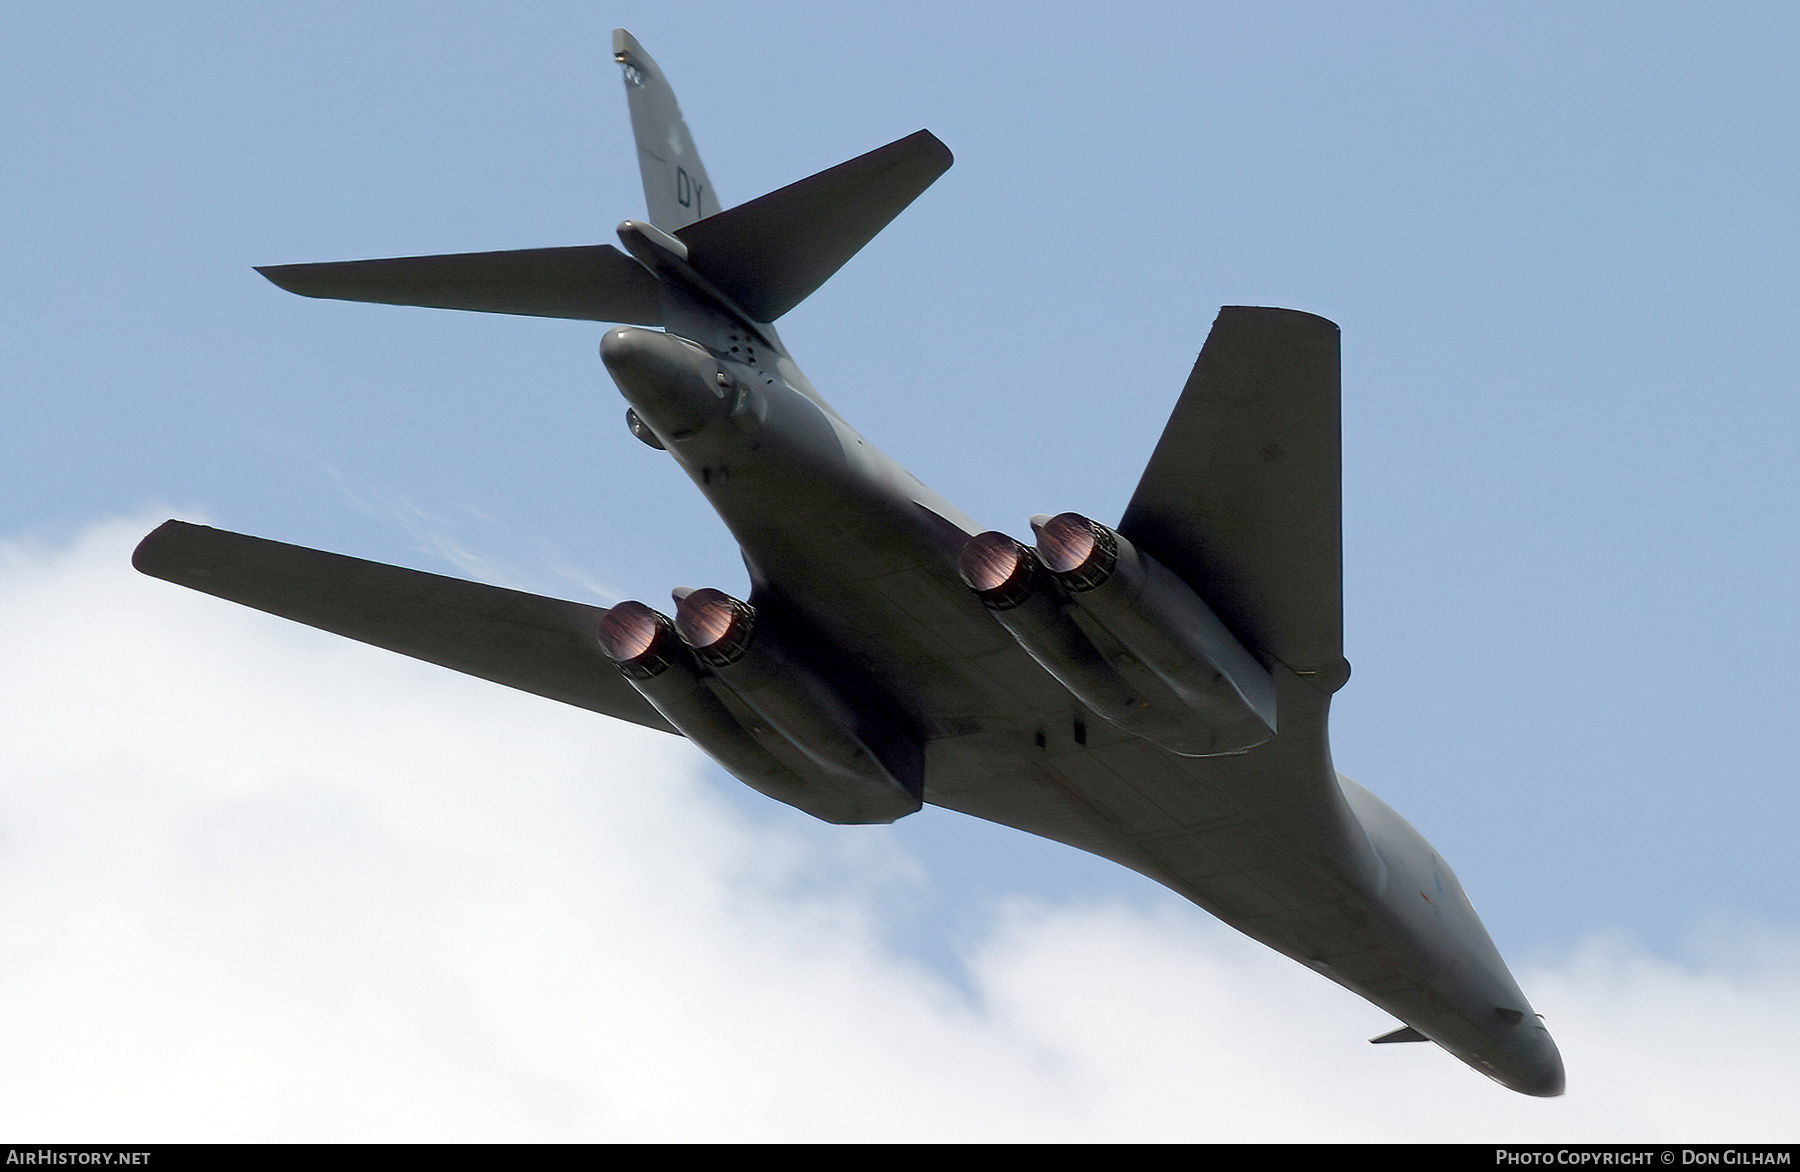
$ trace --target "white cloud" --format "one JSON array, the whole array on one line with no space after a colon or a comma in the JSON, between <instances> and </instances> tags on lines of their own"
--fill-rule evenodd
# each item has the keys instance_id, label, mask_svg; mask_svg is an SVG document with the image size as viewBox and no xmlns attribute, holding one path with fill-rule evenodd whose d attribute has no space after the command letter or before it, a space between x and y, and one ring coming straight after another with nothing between
<instances>
[{"instance_id":1,"label":"white cloud","mask_svg":"<svg viewBox=\"0 0 1800 1172\"><path fill-rule=\"evenodd\" d=\"M1563 1043L1572 1092L1551 1103L1510 1095L1428 1046L1372 1048L1360 1041L1389 1026L1380 1012L1200 917L1052 905L1020 895L969 957L974 1000L884 945L882 886L914 883L916 868L873 831L843 832L865 880L835 890L799 880L840 863L776 828L746 822L712 791L685 748L669 739L326 637L132 574L125 558L149 522L94 528L66 549L7 547L0 558L0 1130L57 1140L1162 1138L1792 1140L1800 1060L1800 950L1791 936L1735 934L1701 966L1680 967L1603 938L1568 960L1520 973Z\"/></svg>"}]
</instances>

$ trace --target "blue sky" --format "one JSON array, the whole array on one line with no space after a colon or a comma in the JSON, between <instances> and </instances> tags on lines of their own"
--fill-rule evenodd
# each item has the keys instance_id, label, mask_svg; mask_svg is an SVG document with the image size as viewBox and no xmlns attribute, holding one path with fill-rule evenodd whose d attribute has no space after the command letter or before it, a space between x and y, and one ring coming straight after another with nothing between
<instances>
[{"instance_id":1,"label":"blue sky","mask_svg":"<svg viewBox=\"0 0 1800 1172\"><path fill-rule=\"evenodd\" d=\"M555 969L554 939L653 877L765 850L754 909L799 941L814 924L844 952L808 971L849 1004L909 972L926 988L927 1036L1020 1038L1008 1135L1123 1099L1152 1066L1017 1026L1007 973L1062 984L1047 956L1085 957L1084 930L1180 967L1200 952L1259 975L1257 955L1143 879L1061 848L929 810L890 831L833 831L768 804L680 756L535 701L389 667L107 568L166 515L582 600L657 599L677 583L741 589L744 571L723 529L668 460L629 439L590 325L297 300L262 282L252 264L607 241L642 202L608 30L628 26L666 68L728 206L926 125L958 154L955 168L781 328L812 380L857 427L985 524L1022 533L1032 512L1120 512L1219 304L1279 304L1327 315L1344 327L1347 650L1356 672L1334 709L1336 763L1416 823L1451 861L1567 1053L1568 1103L1471 1117L1495 1133L1632 1138L1698 1092L1645 1089L1622 1072L1661 1060L1775 1078L1735 1040L1704 1058L1655 1041L1571 1043L1554 1013L1668 993L1649 1017L1754 1040L1800 1029L1755 997L1800 982L1791 669L1800 654L1796 607L1796 102L1800 17L1783 5L976 5L915 5L888 17L809 5L16 5L0 13L7 280L0 290L0 540L5 541L14 745L0 820L13 853L0 878L38 911L11 926L57 956L113 891L160 892L154 911L99 917L164 956L172 937L227 947L263 894L359 975L272 995L265 959L208 968L260 1023L384 1019L387 982L448 964L368 946L425 900L451 900L450 955L492 944L435 868L482 867L524 922L558 926L510 945ZM133 1083L107 1098L36 1090L11 1121L199 1139L225 1126L196 1106L224 1082L310 1103L201 1009L146 994L136 1024L165 1015L213 1056L165 1082L161 1112L132 1116ZM458 830L444 862L367 844L412 841L410 786L423 738L480 737L459 793L503 784L545 822L508 824L505 851ZM676 797L646 814L674 846L600 875L559 825L586 792L662 781ZM1335 1135L1423 1136L1412 1121L1348 1109L1382 1062L1408 1061L1478 1103L1503 1094L1444 1058L1423 1065L1363 1047L1304 1087L1306 1116ZM1241 1061L1282 1061L1273 1014L1322 1023L1307 1048L1380 1032L1355 1001L1296 969L1294 1001L1258 1004L1265 1032L1208 1041ZM501 1021L516 985L444 982L445 1014L398 1031L405 1062L480 1027L525 1055L542 1024ZM118 989L41 963L13 973L11 1003L55 987L57 1007L0 1030L51 1047ZM575 1059L557 1094L598 1107L547 1122L521 1090L519 1118L481 1134L624 1135L618 1089ZM146 873L107 846L108 762L147 782L119 800L164 830ZM315 875L346 849L372 869L371 926L347 937ZM267 1111L268 1135L358 1135L355 1112L323 1092L316 1112ZM583 874L579 906L507 872L529 858L557 858ZM703 933L731 920L730 883L707 870L704 900L665 920ZM693 939L669 932L639 958L670 988L691 975ZM222 911L169 875L253 874L243 906ZM1151 997L1129 969L1068 974L1095 1001ZM434 1135L474 1084L420 1103L399 1135ZM1737 1119L1719 1138L1793 1135L1792 1111ZM1146 1135L1131 1112L1093 1109L1094 1134ZM442 728L402 692L416 687L464 715ZM244 731L300 712L318 723L261 739ZM570 747L534 775L524 743ZM642 1056L603 1068L655 1083ZM228 670L253 646L281 665ZM85 751L81 786L49 781ZM181 640L117 630L122 613ZM189 744L146 729L215 728ZM810 1070L851 1059L823 1042ZM473 798L458 817L509 819ZM344 709L365 677L391 684ZM367 816L364 847L339 840Z\"/></svg>"}]
</instances>

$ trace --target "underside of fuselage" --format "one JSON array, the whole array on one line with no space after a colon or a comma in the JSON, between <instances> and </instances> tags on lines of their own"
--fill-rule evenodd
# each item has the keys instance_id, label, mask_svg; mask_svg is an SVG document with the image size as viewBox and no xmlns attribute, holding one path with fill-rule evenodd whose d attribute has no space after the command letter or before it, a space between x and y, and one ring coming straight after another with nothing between
<instances>
[{"instance_id":1,"label":"underside of fuselage","mask_svg":"<svg viewBox=\"0 0 1800 1172\"><path fill-rule=\"evenodd\" d=\"M620 225L620 244L265 268L277 285L311 296L633 323L606 333L600 355L629 404L631 434L668 454L726 522L750 573L747 599L710 587L674 589L671 615L639 601L601 609L171 522L146 538L133 560L146 573L521 689L686 737L749 786L832 823L889 823L929 803L1066 843L1136 870L1400 1018L1408 1026L1379 1041L1431 1040L1514 1091L1561 1094L1562 1060L1446 864L1404 819L1334 769L1326 735L1330 698L1349 676L1342 651L1338 329L1328 320L1291 310L1231 306L1221 312L1131 502L1115 528L1074 513L1032 518L1030 539L986 532L845 423L793 363L772 323L810 294L951 165L948 149L924 130L739 207L722 210L665 78L641 46L620 29L613 50L623 68L651 220Z\"/></svg>"},{"instance_id":2,"label":"underside of fuselage","mask_svg":"<svg viewBox=\"0 0 1800 1172\"><path fill-rule=\"evenodd\" d=\"M1560 1059L1446 866L1415 832L1374 796L1335 774L1325 739L1329 694L1293 671L1277 668L1282 731L1271 743L1228 756L1181 757L1124 733L1075 700L998 626L952 568L976 527L842 421L809 385L804 393L787 383L773 363L761 371L682 338L635 328L611 332L601 350L623 394L727 524L743 551L753 586L750 601L775 638L834 651L813 666L845 688L883 689L924 746L923 800L1097 853L1161 882L1259 940L1380 1005L1504 1085L1536 1095L1560 1091Z\"/></svg>"}]
</instances>

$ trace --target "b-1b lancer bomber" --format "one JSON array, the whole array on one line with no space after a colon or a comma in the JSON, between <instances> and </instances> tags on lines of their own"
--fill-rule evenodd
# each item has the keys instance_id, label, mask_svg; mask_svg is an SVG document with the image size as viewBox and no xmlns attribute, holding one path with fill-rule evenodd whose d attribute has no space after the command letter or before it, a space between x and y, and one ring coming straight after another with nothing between
<instances>
[{"instance_id":1,"label":"b-1b lancer bomber","mask_svg":"<svg viewBox=\"0 0 1800 1172\"><path fill-rule=\"evenodd\" d=\"M1401 1024L1376 1042L1432 1042L1516 1092L1554 1097L1565 1087L1561 1057L1444 860L1376 796L1335 771L1326 738L1329 701L1350 674L1342 652L1338 327L1306 312L1229 306L1221 311L1126 511L1113 525L1073 512L1031 518L1029 539L984 530L863 438L821 397L789 356L775 327L952 165L950 150L924 130L742 205L722 210L667 80L643 47L621 29L612 44L623 73L649 215L617 227L623 251L609 244L261 268L277 286L305 296L614 322L599 346L637 440L665 452L710 501L739 543L751 586L744 600L714 588L676 589L666 611L633 600L603 609L170 521L143 540L133 562L159 578L532 693L684 737L756 791L834 824L890 823L930 803L1075 846L1140 872L1392 1014Z\"/></svg>"}]
</instances>

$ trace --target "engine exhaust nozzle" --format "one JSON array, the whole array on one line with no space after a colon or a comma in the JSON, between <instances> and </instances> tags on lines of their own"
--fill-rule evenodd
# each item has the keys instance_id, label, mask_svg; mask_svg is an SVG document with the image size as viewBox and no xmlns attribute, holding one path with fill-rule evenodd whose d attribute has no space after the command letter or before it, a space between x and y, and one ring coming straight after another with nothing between
<instances>
[{"instance_id":1,"label":"engine exhaust nozzle","mask_svg":"<svg viewBox=\"0 0 1800 1172\"><path fill-rule=\"evenodd\" d=\"M701 588L678 596L675 626L681 638L702 663L710 667L726 666L740 659L749 648L754 629L754 608L714 588Z\"/></svg>"},{"instance_id":2,"label":"engine exhaust nozzle","mask_svg":"<svg viewBox=\"0 0 1800 1172\"><path fill-rule=\"evenodd\" d=\"M1112 530L1077 513L1066 512L1036 526L1038 553L1047 569L1072 591L1083 592L1101 586L1112 574L1118 560L1118 544Z\"/></svg>"},{"instance_id":3,"label":"engine exhaust nozzle","mask_svg":"<svg viewBox=\"0 0 1800 1172\"><path fill-rule=\"evenodd\" d=\"M1005 610L1019 606L1033 594L1038 576L1038 560L1029 547L1002 533L990 531L970 539L964 546L958 558L958 572L965 583L990 609Z\"/></svg>"},{"instance_id":4,"label":"engine exhaust nozzle","mask_svg":"<svg viewBox=\"0 0 1800 1172\"><path fill-rule=\"evenodd\" d=\"M671 665L680 648L675 629L669 618L640 602L624 601L612 607L598 625L597 635L603 651L629 678L646 679L655 677Z\"/></svg>"}]
</instances>

